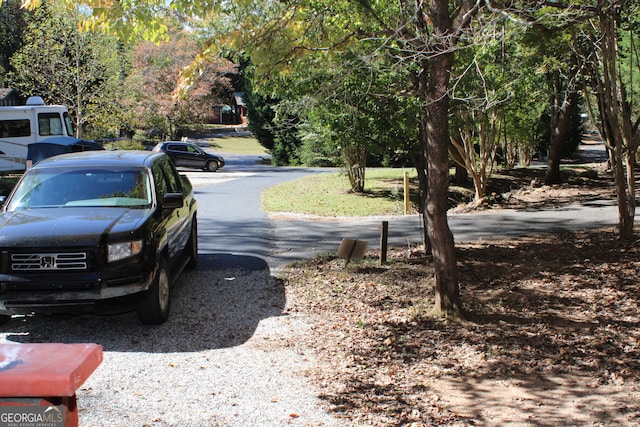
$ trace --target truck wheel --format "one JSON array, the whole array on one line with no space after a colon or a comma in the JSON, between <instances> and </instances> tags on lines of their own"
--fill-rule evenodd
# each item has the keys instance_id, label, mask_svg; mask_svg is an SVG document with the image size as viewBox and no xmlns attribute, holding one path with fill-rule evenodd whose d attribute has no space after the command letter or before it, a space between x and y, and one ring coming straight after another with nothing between
<instances>
[{"instance_id":1,"label":"truck wheel","mask_svg":"<svg viewBox=\"0 0 640 427\"><path fill-rule=\"evenodd\" d=\"M194 215L192 222L192 224L190 236L186 246L185 247L185 253L189 258L187 265L187 269L194 269L197 267L198 255L198 247L197 224L197 219Z\"/></svg>"},{"instance_id":2,"label":"truck wheel","mask_svg":"<svg viewBox=\"0 0 640 427\"><path fill-rule=\"evenodd\" d=\"M210 161L206 163L205 170L212 172L213 172L217 171L218 167L217 162L215 161Z\"/></svg>"},{"instance_id":3,"label":"truck wheel","mask_svg":"<svg viewBox=\"0 0 640 427\"><path fill-rule=\"evenodd\" d=\"M165 260L161 259L155 277L151 286L144 298L137 307L137 314L141 323L158 325L163 323L168 319L170 304L170 280Z\"/></svg>"}]
</instances>

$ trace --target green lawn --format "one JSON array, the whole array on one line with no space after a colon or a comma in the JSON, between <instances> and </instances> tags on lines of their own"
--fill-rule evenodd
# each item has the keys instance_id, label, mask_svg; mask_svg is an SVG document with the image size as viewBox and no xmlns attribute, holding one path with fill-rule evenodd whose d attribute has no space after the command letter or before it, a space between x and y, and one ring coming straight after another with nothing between
<instances>
[{"instance_id":1,"label":"green lawn","mask_svg":"<svg viewBox=\"0 0 640 427\"><path fill-rule=\"evenodd\" d=\"M227 136L221 137L212 138L208 140L210 148L223 154L226 153L252 155L267 155L268 153L266 149L253 137Z\"/></svg>"},{"instance_id":2,"label":"green lawn","mask_svg":"<svg viewBox=\"0 0 640 427\"><path fill-rule=\"evenodd\" d=\"M403 177L405 170L409 172L409 179L416 179L416 170L384 168L371 168L366 170L365 194L358 194L350 192L350 186L348 178L345 173L325 173L309 176L296 180L287 182L268 189L262 193L262 208L269 212L293 212L313 215L328 216L360 216L383 215L400 215L404 213Z\"/></svg>"}]
</instances>

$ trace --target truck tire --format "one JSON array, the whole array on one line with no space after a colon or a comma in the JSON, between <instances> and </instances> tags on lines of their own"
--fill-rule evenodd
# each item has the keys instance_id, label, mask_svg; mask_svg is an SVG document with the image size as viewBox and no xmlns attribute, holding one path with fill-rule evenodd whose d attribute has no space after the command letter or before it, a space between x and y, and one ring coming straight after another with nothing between
<instances>
[{"instance_id":1,"label":"truck tire","mask_svg":"<svg viewBox=\"0 0 640 427\"><path fill-rule=\"evenodd\" d=\"M185 248L185 255L189 257L189 260L187 264L187 269L194 269L197 267L198 257L198 247L197 224L197 219L194 214L192 221L191 231L189 239Z\"/></svg>"},{"instance_id":2,"label":"truck tire","mask_svg":"<svg viewBox=\"0 0 640 427\"><path fill-rule=\"evenodd\" d=\"M164 323L167 319L169 315L171 286L169 273L164 259L160 259L153 282L143 299L139 304L137 308L137 314L141 324L158 325Z\"/></svg>"}]
</instances>

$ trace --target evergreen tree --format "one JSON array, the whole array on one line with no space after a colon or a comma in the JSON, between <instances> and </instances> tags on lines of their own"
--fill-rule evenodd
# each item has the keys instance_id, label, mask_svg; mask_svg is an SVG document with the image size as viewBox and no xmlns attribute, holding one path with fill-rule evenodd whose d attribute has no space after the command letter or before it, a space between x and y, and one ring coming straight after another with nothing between
<instances>
[{"instance_id":1,"label":"evergreen tree","mask_svg":"<svg viewBox=\"0 0 640 427\"><path fill-rule=\"evenodd\" d=\"M13 54L20 49L23 43L24 33L27 25L26 22L28 11L21 8L21 2L18 0L7 0L0 6L0 87L6 85L5 76L10 69L10 59Z\"/></svg>"},{"instance_id":2,"label":"evergreen tree","mask_svg":"<svg viewBox=\"0 0 640 427\"><path fill-rule=\"evenodd\" d=\"M79 17L77 13L71 13L56 3L44 3L36 10L24 34L24 44L11 58L11 70L7 75L7 82L24 96L39 95L49 104L65 104L76 119L78 137L82 136L84 127L98 115L106 114L100 107L106 103L118 99L121 82L120 65L117 59L117 45L114 38L103 33L79 31L78 26ZM117 114L113 109L110 113Z\"/></svg>"}]
</instances>

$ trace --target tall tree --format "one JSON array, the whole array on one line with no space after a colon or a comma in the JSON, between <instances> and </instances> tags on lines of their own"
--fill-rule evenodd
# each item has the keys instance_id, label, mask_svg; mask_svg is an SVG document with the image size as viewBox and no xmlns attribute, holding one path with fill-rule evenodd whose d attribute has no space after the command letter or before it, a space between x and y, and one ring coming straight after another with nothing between
<instances>
[{"instance_id":1,"label":"tall tree","mask_svg":"<svg viewBox=\"0 0 640 427\"><path fill-rule=\"evenodd\" d=\"M575 48L574 33L571 28L565 30L564 23L556 23L551 29L538 25L531 27L529 37L534 37L534 41L527 44L537 50L535 57L539 59L540 65L536 68L543 74L549 100L549 146L547 166L544 182L548 185L561 183L560 164L564 152L563 148L570 136L572 118L574 117L579 104L580 80L579 76L581 72Z\"/></svg>"},{"instance_id":2,"label":"tall tree","mask_svg":"<svg viewBox=\"0 0 640 427\"><path fill-rule=\"evenodd\" d=\"M78 13L70 13L55 3L47 3L36 11L25 32L23 47L11 57L12 70L7 76L8 82L22 94L42 96L47 102L67 105L76 119L77 136L81 138L84 125L90 121L93 112L92 105L99 103L99 98L109 95L117 98L117 94L107 90L117 90L118 84L109 85L110 80L119 78L120 74L117 61L115 61L116 43L113 38L105 34L97 34L78 31Z\"/></svg>"},{"instance_id":3,"label":"tall tree","mask_svg":"<svg viewBox=\"0 0 640 427\"><path fill-rule=\"evenodd\" d=\"M619 237L624 238L631 238L633 234L636 201L635 164L640 138L638 127L640 123L640 113L637 106L632 103L634 90L631 79L621 72L622 59L637 57L637 53L629 50L625 52L621 41L625 29L633 39L633 29L638 25L637 12L640 6L637 1L614 1L612 2L599 2L592 8L594 21L592 25L584 27L589 49L581 51L587 53L581 58L588 71L588 86L594 91L587 97L587 101L595 99L595 106L590 102L589 110L610 153L616 188L618 207ZM638 67L636 62L626 69L637 73Z\"/></svg>"},{"instance_id":4,"label":"tall tree","mask_svg":"<svg viewBox=\"0 0 640 427\"><path fill-rule=\"evenodd\" d=\"M296 164L300 162L298 150L302 143L298 136L298 125L297 114L290 114L287 108L278 112L278 107L282 100L274 95L263 94L254 90L255 68L248 60L242 59L247 62L243 68L244 80L244 97L247 108L248 129L252 132L260 144L270 152L272 164L282 166Z\"/></svg>"},{"instance_id":5,"label":"tall tree","mask_svg":"<svg viewBox=\"0 0 640 427\"><path fill-rule=\"evenodd\" d=\"M134 50L132 66L132 71L128 77L127 82L135 94L133 105L140 120L135 124L139 127L147 127L151 125L165 137L172 138L176 136L177 127L185 120L183 107L184 101L180 102L175 96L180 70L191 62L197 54L197 44L185 34L177 30L172 34L173 38L169 41L160 43L144 42L137 44Z\"/></svg>"},{"instance_id":6,"label":"tall tree","mask_svg":"<svg viewBox=\"0 0 640 427\"><path fill-rule=\"evenodd\" d=\"M0 87L3 83L4 77L10 68L10 58L23 45L23 34L27 26L25 18L28 12L20 8L20 0L9 0L0 2Z\"/></svg>"},{"instance_id":7,"label":"tall tree","mask_svg":"<svg viewBox=\"0 0 640 427\"><path fill-rule=\"evenodd\" d=\"M451 9L448 0L433 0L429 2L391 1L351 3L347 2L295 0L287 2L273 2L253 3L246 9L237 4L231 8L241 29L234 31L237 47L245 51L258 66L258 72L270 73L270 81L274 81L273 74L277 70L280 76L290 75L300 61L307 67L313 55L325 61L346 50L348 46L374 39L379 41L366 56L387 55L399 65L411 70L415 78L405 82L405 92L419 98L427 108L422 115L424 122L419 143L419 174L423 179L423 213L432 250L436 275L436 309L446 315L458 315L462 312L457 274L457 264L453 237L447 221L449 174L449 84L456 48L483 2L466 0Z\"/></svg>"},{"instance_id":8,"label":"tall tree","mask_svg":"<svg viewBox=\"0 0 640 427\"><path fill-rule=\"evenodd\" d=\"M323 67L302 67L308 73L297 77L302 81L314 82L301 89L288 92L286 105L290 105L301 117L300 135L305 143L301 149L301 156L317 164L332 162L345 168L353 192L364 192L366 168L371 162L375 164L408 161L408 151L416 144L418 131L417 123L421 106L415 99L401 95L410 74L405 70L394 70L389 58L382 55L371 58L361 46L356 45L334 58ZM292 87L300 88L304 83Z\"/></svg>"},{"instance_id":9,"label":"tall tree","mask_svg":"<svg viewBox=\"0 0 640 427\"><path fill-rule=\"evenodd\" d=\"M417 89L427 106L425 125L426 129L422 143L422 150L425 154L426 163L427 187L426 197L423 201L434 262L436 277L435 291L436 295L436 309L448 314L456 314L461 312L460 292L457 273L456 258L453 236L447 221L449 174L449 160L448 156L449 130L448 126L450 78L456 47L470 24L473 17L478 11L480 3L467 0L451 12L449 8L449 2L444 0L432 0L428 7L418 3L413 10L415 18L408 21L413 23L414 31L408 31L401 42L408 45L415 43L416 37L419 42L420 81Z\"/></svg>"},{"instance_id":10,"label":"tall tree","mask_svg":"<svg viewBox=\"0 0 640 427\"><path fill-rule=\"evenodd\" d=\"M238 74L238 68L230 61L220 57L204 57L198 53L202 50L192 32L184 30L176 20L172 18L169 33L171 37L167 40L156 43L145 41L135 44L130 74L127 78L126 84L130 91L128 102L137 115L134 126L150 129L164 137L176 138L180 136L181 125L206 121L213 105L229 103L233 96L234 88L232 82L233 76ZM197 62L197 70L193 71L188 87L181 88L181 74L188 65ZM184 96L177 96L180 89L184 89Z\"/></svg>"}]
</instances>

